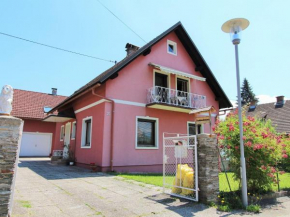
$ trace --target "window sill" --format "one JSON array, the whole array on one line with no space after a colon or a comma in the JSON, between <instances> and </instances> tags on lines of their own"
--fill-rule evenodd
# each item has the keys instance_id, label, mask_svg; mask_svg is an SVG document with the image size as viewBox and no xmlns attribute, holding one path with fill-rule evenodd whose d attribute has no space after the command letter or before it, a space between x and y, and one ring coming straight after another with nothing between
<instances>
[{"instance_id":1,"label":"window sill","mask_svg":"<svg viewBox=\"0 0 290 217\"><path fill-rule=\"evenodd\" d=\"M91 148L91 146L81 146L81 148L87 149Z\"/></svg>"},{"instance_id":2,"label":"window sill","mask_svg":"<svg viewBox=\"0 0 290 217\"><path fill-rule=\"evenodd\" d=\"M135 147L135 149L140 150L151 150L149 149L153 150L157 150L160 148L158 147Z\"/></svg>"},{"instance_id":3,"label":"window sill","mask_svg":"<svg viewBox=\"0 0 290 217\"><path fill-rule=\"evenodd\" d=\"M75 140L75 138L71 138L71 140Z\"/></svg>"},{"instance_id":4,"label":"window sill","mask_svg":"<svg viewBox=\"0 0 290 217\"><path fill-rule=\"evenodd\" d=\"M177 56L177 55L178 54L174 53L167 51L167 53L172 55Z\"/></svg>"}]
</instances>

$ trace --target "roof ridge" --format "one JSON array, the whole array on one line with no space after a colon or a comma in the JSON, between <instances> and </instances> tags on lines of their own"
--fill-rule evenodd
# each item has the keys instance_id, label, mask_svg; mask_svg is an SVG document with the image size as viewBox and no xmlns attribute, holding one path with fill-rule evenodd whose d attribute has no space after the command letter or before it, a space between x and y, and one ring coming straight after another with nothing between
<instances>
[{"instance_id":1,"label":"roof ridge","mask_svg":"<svg viewBox=\"0 0 290 217\"><path fill-rule=\"evenodd\" d=\"M37 92L39 91L26 90L15 88L12 89L17 90L18 90L26 92L30 92L42 94L56 96L67 97L69 96L59 95L53 95L49 93Z\"/></svg>"}]
</instances>

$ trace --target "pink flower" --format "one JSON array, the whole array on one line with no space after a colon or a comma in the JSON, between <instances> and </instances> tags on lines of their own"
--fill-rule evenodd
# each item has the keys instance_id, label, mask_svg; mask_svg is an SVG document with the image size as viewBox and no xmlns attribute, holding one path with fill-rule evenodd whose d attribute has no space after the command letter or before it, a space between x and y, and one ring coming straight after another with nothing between
<instances>
[{"instance_id":1,"label":"pink flower","mask_svg":"<svg viewBox=\"0 0 290 217\"><path fill-rule=\"evenodd\" d=\"M245 143L245 146L250 147L252 146L252 142L251 141L247 141L249 142Z\"/></svg>"},{"instance_id":2,"label":"pink flower","mask_svg":"<svg viewBox=\"0 0 290 217\"><path fill-rule=\"evenodd\" d=\"M286 147L286 144L282 144L283 147Z\"/></svg>"},{"instance_id":3,"label":"pink flower","mask_svg":"<svg viewBox=\"0 0 290 217\"><path fill-rule=\"evenodd\" d=\"M224 145L222 145L218 146L222 149L224 148Z\"/></svg>"},{"instance_id":4,"label":"pink flower","mask_svg":"<svg viewBox=\"0 0 290 217\"><path fill-rule=\"evenodd\" d=\"M283 154L282 157L283 158L288 158L288 155L287 154Z\"/></svg>"},{"instance_id":5,"label":"pink flower","mask_svg":"<svg viewBox=\"0 0 290 217\"><path fill-rule=\"evenodd\" d=\"M215 131L217 129L214 127L212 127L212 130Z\"/></svg>"},{"instance_id":6,"label":"pink flower","mask_svg":"<svg viewBox=\"0 0 290 217\"><path fill-rule=\"evenodd\" d=\"M281 175L285 174L285 171L281 171L279 172L280 174Z\"/></svg>"},{"instance_id":7,"label":"pink flower","mask_svg":"<svg viewBox=\"0 0 290 217\"><path fill-rule=\"evenodd\" d=\"M243 136L243 140L246 140L246 136Z\"/></svg>"},{"instance_id":8,"label":"pink flower","mask_svg":"<svg viewBox=\"0 0 290 217\"><path fill-rule=\"evenodd\" d=\"M257 144L255 145L254 146L254 150L258 150L263 148L263 145L261 144Z\"/></svg>"},{"instance_id":9,"label":"pink flower","mask_svg":"<svg viewBox=\"0 0 290 217\"><path fill-rule=\"evenodd\" d=\"M231 124L229 127L229 131L234 131L234 129L235 129L233 125Z\"/></svg>"},{"instance_id":10,"label":"pink flower","mask_svg":"<svg viewBox=\"0 0 290 217\"><path fill-rule=\"evenodd\" d=\"M266 170L268 168L266 166L262 165L261 168L262 170Z\"/></svg>"},{"instance_id":11,"label":"pink flower","mask_svg":"<svg viewBox=\"0 0 290 217\"><path fill-rule=\"evenodd\" d=\"M231 149L231 146L229 145L226 147L229 149Z\"/></svg>"},{"instance_id":12,"label":"pink flower","mask_svg":"<svg viewBox=\"0 0 290 217\"><path fill-rule=\"evenodd\" d=\"M276 171L274 167L271 167L271 173L275 173Z\"/></svg>"},{"instance_id":13,"label":"pink flower","mask_svg":"<svg viewBox=\"0 0 290 217\"><path fill-rule=\"evenodd\" d=\"M239 146L235 146L235 149L238 150L239 148Z\"/></svg>"},{"instance_id":14,"label":"pink flower","mask_svg":"<svg viewBox=\"0 0 290 217\"><path fill-rule=\"evenodd\" d=\"M258 132L255 130L257 129L255 129L250 130L254 133Z\"/></svg>"},{"instance_id":15,"label":"pink flower","mask_svg":"<svg viewBox=\"0 0 290 217\"><path fill-rule=\"evenodd\" d=\"M249 117L247 117L249 121L255 121L255 118L253 117L247 116Z\"/></svg>"}]
</instances>

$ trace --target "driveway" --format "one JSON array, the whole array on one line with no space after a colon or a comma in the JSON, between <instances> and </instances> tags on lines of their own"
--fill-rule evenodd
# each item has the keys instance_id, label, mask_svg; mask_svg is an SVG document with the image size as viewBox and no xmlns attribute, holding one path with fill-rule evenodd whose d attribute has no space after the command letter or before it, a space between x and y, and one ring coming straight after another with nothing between
<instances>
[{"instance_id":1,"label":"driveway","mask_svg":"<svg viewBox=\"0 0 290 217\"><path fill-rule=\"evenodd\" d=\"M20 159L16 182L14 201L12 216L35 216L39 217L46 216L59 216L79 217L86 216L112 216L116 217L135 216L226 216L241 216L239 215L247 216L247 213L236 212L234 213L222 213L213 208L209 208L202 204L176 199L162 193L162 188L137 182L127 180L102 173L93 173L86 169L75 167L51 165L48 158L24 158ZM257 216L287 216L290 212L290 202L289 198L282 198L280 204L265 209Z\"/></svg>"}]
</instances>

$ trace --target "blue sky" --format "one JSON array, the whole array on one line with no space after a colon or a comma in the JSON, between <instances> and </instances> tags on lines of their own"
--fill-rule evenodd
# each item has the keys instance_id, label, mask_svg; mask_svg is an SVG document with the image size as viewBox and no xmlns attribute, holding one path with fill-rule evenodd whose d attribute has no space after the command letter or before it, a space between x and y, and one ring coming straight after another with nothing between
<instances>
[{"instance_id":1,"label":"blue sky","mask_svg":"<svg viewBox=\"0 0 290 217\"><path fill-rule=\"evenodd\" d=\"M155 37L179 21L181 21L226 93L230 99L236 100L236 86L234 48L230 41L229 36L221 31L221 25L229 19L239 17L247 18L250 22L250 26L243 33L240 49L240 59L241 79L247 77L256 95L264 95L268 97L282 95L289 97L289 43L290 39L289 28L290 13L289 15L290 2L285 0L272 1L268 0L243 1L183 0L176 1L170 0L165 1L161 0L99 0L143 38L148 42ZM144 42L134 34L95 0L81 0L13 1L0 1L0 31L9 34L78 52L110 60L121 60L125 55L125 44L129 42L138 46L143 46ZM0 35L0 85L9 84L15 88L43 92L50 92L52 87L57 87L59 95L69 95L112 65L111 63L83 57L47 48Z\"/></svg>"}]
</instances>

